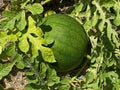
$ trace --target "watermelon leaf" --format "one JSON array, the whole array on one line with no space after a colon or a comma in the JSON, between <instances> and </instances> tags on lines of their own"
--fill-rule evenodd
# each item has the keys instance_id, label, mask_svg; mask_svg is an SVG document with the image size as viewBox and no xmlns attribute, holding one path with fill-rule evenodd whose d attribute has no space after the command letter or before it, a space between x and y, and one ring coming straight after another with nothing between
<instances>
[{"instance_id":1,"label":"watermelon leaf","mask_svg":"<svg viewBox=\"0 0 120 90\"><path fill-rule=\"evenodd\" d=\"M26 24L27 24L25 16L25 11L22 11L20 14L20 20L17 25L17 28L21 31L25 28Z\"/></svg>"},{"instance_id":2,"label":"watermelon leaf","mask_svg":"<svg viewBox=\"0 0 120 90\"><path fill-rule=\"evenodd\" d=\"M28 17L28 21L29 23L27 32L18 40L20 40L19 45L20 50L23 52L27 53L30 48L29 46L28 39L31 43L32 57L35 58L38 56L39 56L39 50L41 52L43 59L47 62L52 62L50 63L56 62L55 59L54 55L51 49L47 47L45 47L47 44L45 40L43 38L43 34L42 30L38 27L37 28L35 24L36 22L31 18L33 17ZM24 43L26 44L23 44Z\"/></svg>"},{"instance_id":3,"label":"watermelon leaf","mask_svg":"<svg viewBox=\"0 0 120 90\"><path fill-rule=\"evenodd\" d=\"M48 68L47 75L46 79L47 77L48 81L47 79L47 85L49 86L53 86L54 84L58 84L60 80L60 77L58 77L56 71L54 69Z\"/></svg>"},{"instance_id":4,"label":"watermelon leaf","mask_svg":"<svg viewBox=\"0 0 120 90\"><path fill-rule=\"evenodd\" d=\"M19 45L20 50L26 53L28 52L29 48L29 44L27 40L27 36L25 35L24 35L18 40L20 40Z\"/></svg>"},{"instance_id":5,"label":"watermelon leaf","mask_svg":"<svg viewBox=\"0 0 120 90\"><path fill-rule=\"evenodd\" d=\"M9 32L6 31L4 32L0 32L0 45L2 48L4 50L6 46L7 45L11 42L13 42L17 41L17 37L15 33L15 35L13 34L8 35L7 33Z\"/></svg>"},{"instance_id":6,"label":"watermelon leaf","mask_svg":"<svg viewBox=\"0 0 120 90\"><path fill-rule=\"evenodd\" d=\"M16 67L19 69L24 69L25 65L23 61L23 59L22 55L18 54L18 58L16 58Z\"/></svg>"},{"instance_id":7,"label":"watermelon leaf","mask_svg":"<svg viewBox=\"0 0 120 90\"><path fill-rule=\"evenodd\" d=\"M2 64L4 63L0 63L0 80L5 76L9 74L9 72L10 72L17 61L18 59L19 61L19 55L15 55L17 56L14 56L13 60L11 61L13 62L7 63Z\"/></svg>"},{"instance_id":8,"label":"watermelon leaf","mask_svg":"<svg viewBox=\"0 0 120 90\"><path fill-rule=\"evenodd\" d=\"M40 14L43 12L43 8L41 4L37 3L32 4L34 5L30 5L25 8L33 14L33 15Z\"/></svg>"}]
</instances>

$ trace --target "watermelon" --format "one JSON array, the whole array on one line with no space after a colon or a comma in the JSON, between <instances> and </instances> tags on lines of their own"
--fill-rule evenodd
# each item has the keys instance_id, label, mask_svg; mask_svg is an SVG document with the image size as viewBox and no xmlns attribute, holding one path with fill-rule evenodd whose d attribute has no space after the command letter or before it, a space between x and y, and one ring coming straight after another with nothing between
<instances>
[{"instance_id":1,"label":"watermelon","mask_svg":"<svg viewBox=\"0 0 120 90\"><path fill-rule=\"evenodd\" d=\"M50 44L48 46L51 48L54 54L56 61L57 62L51 65L59 72L66 72L74 69L80 65L82 61L84 56L85 56L86 50L87 50L88 38L84 29L80 23L73 18L67 15L63 14L55 14L48 16L43 19L43 25L42 23L41 28L44 32L44 36L45 40Z\"/></svg>"}]
</instances>

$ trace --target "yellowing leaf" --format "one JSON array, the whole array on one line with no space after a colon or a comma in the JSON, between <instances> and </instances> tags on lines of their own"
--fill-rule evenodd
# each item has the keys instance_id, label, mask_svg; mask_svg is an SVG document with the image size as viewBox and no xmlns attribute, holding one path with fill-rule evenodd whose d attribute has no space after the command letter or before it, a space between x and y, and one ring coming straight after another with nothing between
<instances>
[{"instance_id":1,"label":"yellowing leaf","mask_svg":"<svg viewBox=\"0 0 120 90\"><path fill-rule=\"evenodd\" d=\"M55 59L54 55L51 49L47 47L42 46L42 44L46 43L45 42L43 38L34 38L30 36L29 35L29 39L32 44L32 52L33 58L36 58L39 54L38 50L39 51L40 51L44 60L47 62L52 62L50 63L55 62L56 62Z\"/></svg>"},{"instance_id":2,"label":"yellowing leaf","mask_svg":"<svg viewBox=\"0 0 120 90\"><path fill-rule=\"evenodd\" d=\"M48 62L56 62L55 59L54 55L51 49L46 47L42 47L44 46L40 47L40 49L42 53L42 55L45 61Z\"/></svg>"},{"instance_id":3,"label":"yellowing leaf","mask_svg":"<svg viewBox=\"0 0 120 90\"><path fill-rule=\"evenodd\" d=\"M28 30L29 35L30 34L35 34L33 35L38 36L42 37L43 35L43 34L42 30L38 27L36 27L36 22L31 18L33 17L28 17L29 22L28 20L28 27L29 25Z\"/></svg>"},{"instance_id":4,"label":"yellowing leaf","mask_svg":"<svg viewBox=\"0 0 120 90\"><path fill-rule=\"evenodd\" d=\"M27 32L18 40L20 40L19 45L20 50L24 52L27 52L29 49L29 44L27 40L28 39L29 40L31 44L31 49L30 47L32 54L32 58L37 58L35 57L39 56L39 50L41 52L43 59L47 62L52 62L50 63L56 62L55 59L54 55L51 49L47 47L46 48L47 44L43 37L43 33L41 29L38 27L36 27L36 23L32 18L30 15L28 18L28 27Z\"/></svg>"}]
</instances>

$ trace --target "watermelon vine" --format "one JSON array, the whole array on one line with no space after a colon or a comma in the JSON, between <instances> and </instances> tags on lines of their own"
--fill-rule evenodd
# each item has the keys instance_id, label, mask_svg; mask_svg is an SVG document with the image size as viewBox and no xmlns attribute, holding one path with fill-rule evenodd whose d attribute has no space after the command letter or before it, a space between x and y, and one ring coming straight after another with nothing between
<instances>
[{"instance_id":1,"label":"watermelon vine","mask_svg":"<svg viewBox=\"0 0 120 90\"><path fill-rule=\"evenodd\" d=\"M73 4L69 2L64 0L20 0L10 0L10 3L5 7L0 7L1 12L2 16L0 19L0 89L7 89L3 84L6 78L12 74L14 68L18 68L15 70L20 70L24 71L27 83L23 86L25 90L120 90L120 72L119 74L120 67L120 36L119 38L120 32L119 28L120 26L120 1L118 0L72 0ZM63 28L61 24L62 18L60 21L57 17L52 20L56 22L60 25L54 26L53 22L49 22L45 21L49 15L54 17L54 15L59 15L61 13L60 15L67 16L75 20L76 19L79 24L86 30L84 30L89 40L88 42L88 48L85 48L86 53L83 55L82 59L83 61L73 69L72 65L68 66L72 69L62 73L57 71L55 67L57 64L56 56L52 47L55 43L55 39L51 38L47 38L46 39L47 35L43 29L46 28L46 30L50 29L49 25L53 25L53 29L69 29L64 26ZM78 26L73 25L74 24L68 20L62 23L66 24L69 23L69 25L72 23L72 29L76 28ZM63 47L61 48L69 48L70 41L67 41L66 46ZM67 38L63 38L64 34L59 40L63 39L68 40ZM58 33L56 31L55 36L60 36L56 34ZM48 28L44 26L48 24ZM56 8L53 7L57 4ZM72 38L69 36L69 40ZM66 69L63 66L62 69ZM79 45L80 43L75 42ZM67 33L65 36L69 35ZM59 46L58 50L61 47ZM4 3L6 2L1 2Z\"/></svg>"}]
</instances>

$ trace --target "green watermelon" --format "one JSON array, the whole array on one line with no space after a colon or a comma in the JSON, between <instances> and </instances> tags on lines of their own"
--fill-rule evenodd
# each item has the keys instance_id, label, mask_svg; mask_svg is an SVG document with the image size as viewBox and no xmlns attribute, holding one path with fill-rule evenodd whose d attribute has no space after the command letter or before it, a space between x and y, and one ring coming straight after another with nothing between
<instances>
[{"instance_id":1,"label":"green watermelon","mask_svg":"<svg viewBox=\"0 0 120 90\"><path fill-rule=\"evenodd\" d=\"M43 23L41 26L41 28L44 32L44 37L49 44L50 44L49 46L53 51L55 58L57 62L53 64L52 64L58 72L66 72L74 69L80 65L82 61L87 49L88 39L84 29L80 23L78 22L73 18L67 15L61 14L54 14L49 16L48 16L44 18Z\"/></svg>"}]
</instances>

